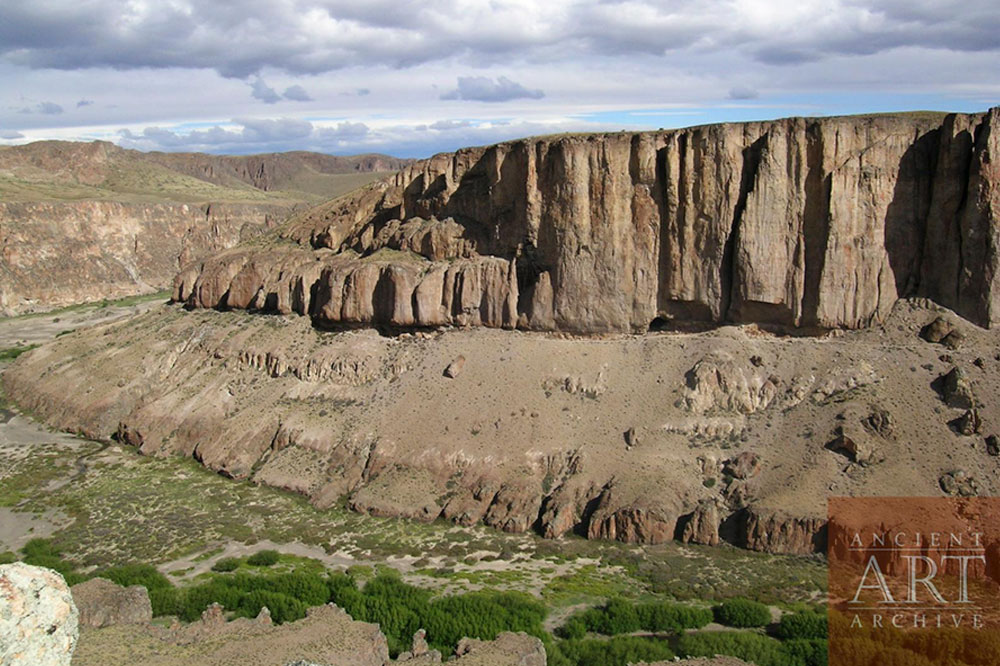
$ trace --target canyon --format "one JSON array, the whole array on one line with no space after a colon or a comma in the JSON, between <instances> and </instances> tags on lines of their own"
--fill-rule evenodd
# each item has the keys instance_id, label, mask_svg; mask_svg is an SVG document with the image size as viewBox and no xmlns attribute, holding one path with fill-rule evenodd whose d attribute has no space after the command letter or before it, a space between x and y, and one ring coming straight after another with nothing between
<instances>
[{"instance_id":1,"label":"canyon","mask_svg":"<svg viewBox=\"0 0 1000 666\"><path fill-rule=\"evenodd\" d=\"M765 552L812 553L826 548L826 497L836 495L996 493L1000 472L988 442L1000 426L996 317L999 108L980 114L905 114L729 124L653 132L541 137L458 151L406 166L395 175L298 213L265 233L182 268L174 281L173 302L131 319L64 336L23 356L3 374L4 392L51 426L131 444L147 455L186 455L225 475L302 493L319 509L341 504L370 515L488 525L501 530L653 544L676 539L707 545L727 543ZM956 335L919 337L932 324Z\"/></svg>"},{"instance_id":2,"label":"canyon","mask_svg":"<svg viewBox=\"0 0 1000 666\"><path fill-rule=\"evenodd\" d=\"M245 156L145 153L125 150L104 141L85 144L53 141L0 149L0 313L8 315L106 299L113 299L164 290L181 266L243 242L283 222L292 212L368 182L407 163L381 155L338 157L307 153L292 153Z\"/></svg>"}]
</instances>

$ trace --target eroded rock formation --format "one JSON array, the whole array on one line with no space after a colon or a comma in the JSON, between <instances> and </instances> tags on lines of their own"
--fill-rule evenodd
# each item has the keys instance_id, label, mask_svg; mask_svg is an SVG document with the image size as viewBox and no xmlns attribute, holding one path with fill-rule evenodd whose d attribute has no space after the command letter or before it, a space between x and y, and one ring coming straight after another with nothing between
<instances>
[{"instance_id":1,"label":"eroded rock formation","mask_svg":"<svg viewBox=\"0 0 1000 666\"><path fill-rule=\"evenodd\" d=\"M321 324L364 323L400 326L474 325L580 332L640 331L669 322L752 322L788 328L861 328L884 319L900 296L925 295L985 327L997 322L997 210L1000 205L1000 107L983 114L868 116L715 125L684 130L528 139L440 155L401 170L390 183L378 184L309 212L283 230L283 237L300 245L238 250L188 268L177 277L174 298L195 307L233 307L308 314Z\"/></svg>"}]
</instances>

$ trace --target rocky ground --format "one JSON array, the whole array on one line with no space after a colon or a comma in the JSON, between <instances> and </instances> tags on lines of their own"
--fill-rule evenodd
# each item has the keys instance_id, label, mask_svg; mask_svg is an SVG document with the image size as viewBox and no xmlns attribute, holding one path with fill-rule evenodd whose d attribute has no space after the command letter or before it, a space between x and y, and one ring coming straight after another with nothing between
<instances>
[{"instance_id":1,"label":"rocky ground","mask_svg":"<svg viewBox=\"0 0 1000 666\"><path fill-rule=\"evenodd\" d=\"M749 548L777 552L813 552L821 547L827 495L964 494L995 492L998 478L996 447L988 444L1000 417L990 399L1000 386L995 333L984 331L927 302L901 301L882 327L815 337L780 337L751 326L731 326L698 333L660 333L592 339L507 331L447 330L386 338L373 331L321 332L303 318L161 308L130 320L68 335L21 357L2 377L7 395L52 425L103 439L117 438L150 455L184 454L229 476L306 494L320 508L341 505L375 516L402 516L425 522L441 517L465 526L481 522L502 530L656 543L677 539L712 544L721 539ZM958 331L951 339L928 342L919 335L938 316Z\"/></svg>"}]
</instances>

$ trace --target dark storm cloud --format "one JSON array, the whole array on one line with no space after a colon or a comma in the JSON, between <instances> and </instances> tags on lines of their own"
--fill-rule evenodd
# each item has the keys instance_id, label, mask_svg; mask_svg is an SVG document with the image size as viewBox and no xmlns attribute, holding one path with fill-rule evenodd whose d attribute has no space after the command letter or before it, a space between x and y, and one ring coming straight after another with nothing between
<instances>
[{"instance_id":1,"label":"dark storm cloud","mask_svg":"<svg viewBox=\"0 0 1000 666\"><path fill-rule=\"evenodd\" d=\"M520 84L502 76L495 80L488 77L473 76L471 77L458 77L458 87L440 96L442 100L461 100L491 102L502 102L520 98L526 98L539 99L545 96L543 91L529 89Z\"/></svg>"},{"instance_id":2,"label":"dark storm cloud","mask_svg":"<svg viewBox=\"0 0 1000 666\"><path fill-rule=\"evenodd\" d=\"M512 61L556 62L594 55L660 54L690 50L706 53L735 50L768 64L794 64L836 55L863 55L901 47L977 51L1000 50L1000 16L994 0L842 0L786 2L715 0L680 0L668 4L651 0L554 0L546 3L452 0L431 3L408 0L178 0L168 3L121 0L35 0L0 3L0 59L34 68L207 68L226 76L246 79L268 66L295 74L316 74L354 66L402 67L455 58L482 64Z\"/></svg>"}]
</instances>

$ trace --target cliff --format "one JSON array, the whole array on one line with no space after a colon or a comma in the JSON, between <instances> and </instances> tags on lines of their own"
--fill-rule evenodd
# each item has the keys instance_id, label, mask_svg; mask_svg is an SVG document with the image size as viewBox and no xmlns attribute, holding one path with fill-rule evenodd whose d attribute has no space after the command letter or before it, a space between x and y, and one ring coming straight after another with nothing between
<instances>
[{"instance_id":1,"label":"cliff","mask_svg":"<svg viewBox=\"0 0 1000 666\"><path fill-rule=\"evenodd\" d=\"M671 131L542 137L443 154L405 168L392 179L326 204L292 221L279 235L299 245L240 249L187 268L175 281L175 299L196 307L232 307L307 314L320 324L377 324L409 327L451 324L593 333L638 331L673 323L755 323L790 329L862 328L883 320L899 297L926 296L984 327L997 322L997 212L1000 205L999 108L980 114L906 114L726 124Z\"/></svg>"},{"instance_id":2,"label":"cliff","mask_svg":"<svg viewBox=\"0 0 1000 666\"><path fill-rule=\"evenodd\" d=\"M340 157L301 152L245 156L145 153L123 149L106 142L81 143L52 141L0 148L0 312L4 315L153 291L167 288L180 266L244 242L283 221L295 210L351 190L380 178L379 170L393 170L409 162L380 155Z\"/></svg>"},{"instance_id":3,"label":"cliff","mask_svg":"<svg viewBox=\"0 0 1000 666\"><path fill-rule=\"evenodd\" d=\"M252 238L287 218L290 210L288 206L252 204L145 204L102 201L71 202L0 203L0 314L9 314L152 292L165 288L181 265Z\"/></svg>"}]
</instances>

